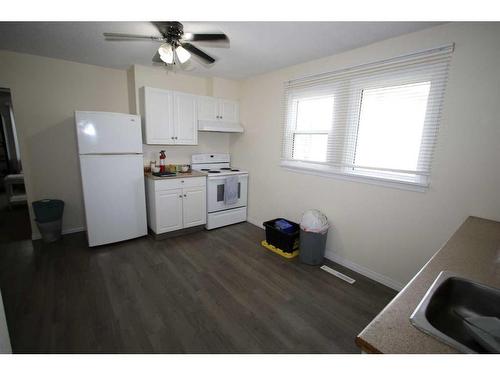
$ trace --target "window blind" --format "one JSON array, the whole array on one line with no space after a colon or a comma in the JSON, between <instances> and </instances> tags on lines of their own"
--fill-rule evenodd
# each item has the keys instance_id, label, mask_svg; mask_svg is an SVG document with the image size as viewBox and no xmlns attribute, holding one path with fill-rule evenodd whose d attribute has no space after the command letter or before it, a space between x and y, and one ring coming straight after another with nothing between
<instances>
[{"instance_id":1,"label":"window blind","mask_svg":"<svg viewBox=\"0 0 500 375\"><path fill-rule=\"evenodd\" d=\"M428 186L433 155L437 138L450 61L454 46L450 44L444 46L393 58L292 80L284 83L283 120L282 165L319 171L386 179ZM310 136L311 142L327 142L325 154L322 158L316 156L319 150L323 150L323 145L319 143L304 146L304 137L297 134L325 134L324 127L319 131L312 123L308 132L298 122L305 123L299 113L302 101L315 98L325 104L325 98L331 98L330 104L333 108L326 136ZM317 151L307 157L306 146Z\"/></svg>"}]
</instances>

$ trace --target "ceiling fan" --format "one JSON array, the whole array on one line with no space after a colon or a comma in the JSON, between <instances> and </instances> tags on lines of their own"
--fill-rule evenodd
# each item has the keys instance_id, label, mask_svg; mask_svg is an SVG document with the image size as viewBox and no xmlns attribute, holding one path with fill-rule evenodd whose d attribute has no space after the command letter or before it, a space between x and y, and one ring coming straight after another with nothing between
<instances>
[{"instance_id":1,"label":"ceiling fan","mask_svg":"<svg viewBox=\"0 0 500 375\"><path fill-rule=\"evenodd\" d=\"M168 66L181 65L185 63L194 55L203 63L209 65L214 63L216 59L195 46L192 43L202 42L203 43L209 42L212 47L229 47L229 39L224 33L193 33L185 32L182 23L173 21L169 22L151 22L158 30L161 36L150 36L119 33L102 33L107 41L153 41L161 44L156 53L151 60L156 63L164 63Z\"/></svg>"}]
</instances>

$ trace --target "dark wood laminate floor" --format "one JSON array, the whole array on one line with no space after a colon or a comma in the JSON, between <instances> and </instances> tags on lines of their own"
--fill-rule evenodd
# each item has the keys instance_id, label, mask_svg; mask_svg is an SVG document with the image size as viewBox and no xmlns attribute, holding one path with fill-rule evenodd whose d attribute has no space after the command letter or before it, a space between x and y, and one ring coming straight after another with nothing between
<instances>
[{"instance_id":1,"label":"dark wood laminate floor","mask_svg":"<svg viewBox=\"0 0 500 375\"><path fill-rule=\"evenodd\" d=\"M396 295L393 291L359 275L353 275L358 281L352 286L315 267L287 261L261 247L259 243L264 237L264 231L247 222L223 228L159 241L147 237L89 250L83 233L67 235L58 243L47 245L37 240L6 244L0 252L0 280L13 349L17 353L359 353L354 341L355 336Z\"/></svg>"}]
</instances>

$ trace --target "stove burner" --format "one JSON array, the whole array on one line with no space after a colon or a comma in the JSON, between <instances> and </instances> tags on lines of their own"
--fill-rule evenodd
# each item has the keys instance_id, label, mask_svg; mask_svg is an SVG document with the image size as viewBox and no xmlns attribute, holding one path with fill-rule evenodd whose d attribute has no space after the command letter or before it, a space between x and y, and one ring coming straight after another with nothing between
<instances>
[{"instance_id":1,"label":"stove burner","mask_svg":"<svg viewBox=\"0 0 500 375\"><path fill-rule=\"evenodd\" d=\"M231 168L227 167L222 167L224 168L220 168L220 170L231 170Z\"/></svg>"},{"instance_id":2,"label":"stove burner","mask_svg":"<svg viewBox=\"0 0 500 375\"><path fill-rule=\"evenodd\" d=\"M200 170L202 171L209 171L211 170L207 168L203 168L203 169Z\"/></svg>"},{"instance_id":3,"label":"stove burner","mask_svg":"<svg viewBox=\"0 0 500 375\"><path fill-rule=\"evenodd\" d=\"M231 169L231 171L236 172L241 171L238 169Z\"/></svg>"},{"instance_id":4,"label":"stove burner","mask_svg":"<svg viewBox=\"0 0 500 375\"><path fill-rule=\"evenodd\" d=\"M208 170L208 173L220 173L220 171L216 170Z\"/></svg>"}]
</instances>

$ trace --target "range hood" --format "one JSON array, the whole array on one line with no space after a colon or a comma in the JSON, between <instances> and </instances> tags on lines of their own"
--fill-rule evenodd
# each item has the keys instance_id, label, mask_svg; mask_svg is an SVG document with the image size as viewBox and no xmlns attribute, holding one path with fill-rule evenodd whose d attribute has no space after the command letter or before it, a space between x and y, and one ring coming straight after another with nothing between
<instances>
[{"instance_id":1,"label":"range hood","mask_svg":"<svg viewBox=\"0 0 500 375\"><path fill-rule=\"evenodd\" d=\"M213 132L218 132L239 133L243 133L244 130L240 123L231 122L217 121L204 120L200 120L198 123L198 131Z\"/></svg>"}]
</instances>

